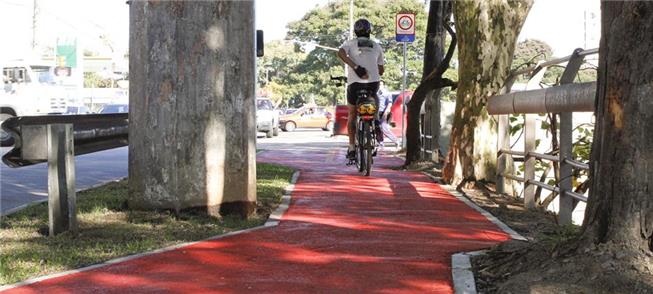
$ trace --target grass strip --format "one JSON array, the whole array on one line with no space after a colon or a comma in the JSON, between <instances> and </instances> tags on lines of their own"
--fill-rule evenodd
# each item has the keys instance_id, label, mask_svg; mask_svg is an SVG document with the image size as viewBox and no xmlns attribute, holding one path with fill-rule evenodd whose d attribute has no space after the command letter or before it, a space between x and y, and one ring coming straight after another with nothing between
<instances>
[{"instance_id":1,"label":"grass strip","mask_svg":"<svg viewBox=\"0 0 653 294\"><path fill-rule=\"evenodd\" d=\"M285 187L290 183L293 172L290 168L270 164L258 163L257 168L257 212L252 218L245 220L229 217L218 218L190 212L183 212L178 215L165 211L161 212L149 211L132 211L127 208L128 188L127 180L115 182L79 193L77 198L79 231L77 236L67 233L51 237L44 236L47 232L48 221L47 202L32 206L0 220L0 285L12 284L26 279L96 264L115 258L149 251L181 243L195 241L237 230L253 227L264 224L270 213L279 205Z\"/></svg>"}]
</instances>

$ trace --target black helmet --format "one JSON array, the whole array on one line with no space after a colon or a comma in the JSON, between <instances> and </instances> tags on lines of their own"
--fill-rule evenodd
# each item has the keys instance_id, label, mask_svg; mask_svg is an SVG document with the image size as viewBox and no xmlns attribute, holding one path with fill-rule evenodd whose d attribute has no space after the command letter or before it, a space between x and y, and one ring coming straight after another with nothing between
<instances>
[{"instance_id":1,"label":"black helmet","mask_svg":"<svg viewBox=\"0 0 653 294\"><path fill-rule=\"evenodd\" d=\"M361 18L354 23L354 33L355 33L357 37L369 37L372 29L371 23L367 20L363 18Z\"/></svg>"}]
</instances>

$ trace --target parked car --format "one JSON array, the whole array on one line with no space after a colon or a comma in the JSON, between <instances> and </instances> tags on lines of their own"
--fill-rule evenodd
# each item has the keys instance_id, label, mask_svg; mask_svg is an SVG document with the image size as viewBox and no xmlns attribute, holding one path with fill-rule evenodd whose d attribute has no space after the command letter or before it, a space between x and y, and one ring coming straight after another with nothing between
<instances>
[{"instance_id":1,"label":"parked car","mask_svg":"<svg viewBox=\"0 0 653 294\"><path fill-rule=\"evenodd\" d=\"M257 132L265 132L267 139L278 135L279 129L279 112L275 109L274 105L270 99L261 97L256 98L256 124Z\"/></svg>"},{"instance_id":2,"label":"parked car","mask_svg":"<svg viewBox=\"0 0 653 294\"><path fill-rule=\"evenodd\" d=\"M297 128L320 128L326 131L332 131L334 125L333 116L326 108L313 105L307 105L289 114L285 115L280 118L280 126L283 131L291 132Z\"/></svg>"},{"instance_id":3,"label":"parked car","mask_svg":"<svg viewBox=\"0 0 653 294\"><path fill-rule=\"evenodd\" d=\"M101 110L99 112L100 114L115 113L128 113L129 111L129 105L127 104L108 104L103 106Z\"/></svg>"}]
</instances>

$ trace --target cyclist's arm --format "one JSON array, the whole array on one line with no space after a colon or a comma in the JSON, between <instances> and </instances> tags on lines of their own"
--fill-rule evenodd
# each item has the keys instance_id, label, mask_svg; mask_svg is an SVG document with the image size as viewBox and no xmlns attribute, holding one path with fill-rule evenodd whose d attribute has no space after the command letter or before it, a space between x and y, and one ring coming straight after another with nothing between
<instances>
[{"instance_id":1,"label":"cyclist's arm","mask_svg":"<svg viewBox=\"0 0 653 294\"><path fill-rule=\"evenodd\" d=\"M357 65L355 64L351 58L349 58L346 52L343 48L340 48L337 54L337 55L344 63L348 65L352 68L356 68Z\"/></svg>"},{"instance_id":2,"label":"cyclist's arm","mask_svg":"<svg viewBox=\"0 0 653 294\"><path fill-rule=\"evenodd\" d=\"M377 46L379 46L379 52L380 52L377 58L378 71L380 76L382 76L384 73L384 63L385 65L384 55L383 51L377 43Z\"/></svg>"}]
</instances>

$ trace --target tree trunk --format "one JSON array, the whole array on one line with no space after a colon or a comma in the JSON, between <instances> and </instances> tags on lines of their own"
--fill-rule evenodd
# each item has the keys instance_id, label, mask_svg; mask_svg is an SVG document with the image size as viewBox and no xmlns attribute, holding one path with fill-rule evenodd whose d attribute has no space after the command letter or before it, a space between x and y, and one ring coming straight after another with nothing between
<instances>
[{"instance_id":1,"label":"tree trunk","mask_svg":"<svg viewBox=\"0 0 653 294\"><path fill-rule=\"evenodd\" d=\"M647 252L653 248L653 150L653 136L649 135L653 122L653 33L653 2L643 1L607 1L602 3L602 37L600 47L599 69L596 110L597 122L594 134L590 175L591 181L590 195L583 226L583 240L596 244L611 241L641 252Z\"/></svg>"},{"instance_id":2,"label":"tree trunk","mask_svg":"<svg viewBox=\"0 0 653 294\"><path fill-rule=\"evenodd\" d=\"M176 211L197 207L212 215L235 213L244 217L252 212L256 203L255 136L255 84L254 1L219 1L132 1L130 9L130 116L129 177L130 207L137 209L171 209Z\"/></svg>"},{"instance_id":3,"label":"tree trunk","mask_svg":"<svg viewBox=\"0 0 653 294\"><path fill-rule=\"evenodd\" d=\"M426 36L423 73L423 80L442 62L444 57L445 39L447 33L443 25L443 23L451 18L451 2L447 0L441 1L432 0L430 4ZM434 103L432 102L427 109L426 115L431 118L436 116L439 124L440 107L439 102L439 94L440 90L434 88L428 90L423 94L416 91L408 104L406 138L407 142L406 165L422 160L420 148L421 147L420 128L420 114L422 105L428 96L431 101L437 101ZM437 138L434 136L433 140L437 143ZM436 135L439 135L439 126ZM431 130L431 125L427 127ZM430 111L438 113L430 113Z\"/></svg>"},{"instance_id":4,"label":"tree trunk","mask_svg":"<svg viewBox=\"0 0 653 294\"><path fill-rule=\"evenodd\" d=\"M495 177L497 137L496 122L488 115L486 107L488 98L499 92L509 73L516 41L520 31L532 4L532 0L521 0L517 1L505 0L488 1L484 0L455 1L453 11L459 42L459 79L456 108L449 149L443 173L443 177L446 182L456 185L466 181L484 180L493 181Z\"/></svg>"}]
</instances>

